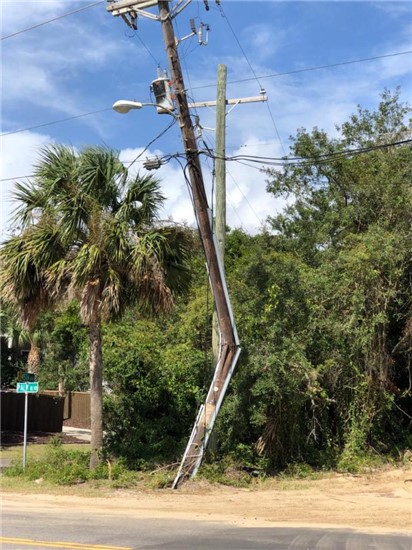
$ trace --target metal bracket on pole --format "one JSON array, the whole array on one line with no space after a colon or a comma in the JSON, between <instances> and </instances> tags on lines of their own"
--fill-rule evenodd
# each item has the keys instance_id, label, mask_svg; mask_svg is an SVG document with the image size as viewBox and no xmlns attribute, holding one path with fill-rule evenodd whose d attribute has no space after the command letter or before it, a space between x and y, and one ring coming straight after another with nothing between
<instances>
[{"instance_id":1,"label":"metal bracket on pole","mask_svg":"<svg viewBox=\"0 0 412 550\"><path fill-rule=\"evenodd\" d=\"M142 16L150 19L160 21L160 16L142 10L145 8L149 8L158 5L158 0L121 0L117 1L112 1L106 10L116 16L121 16L129 13L133 11ZM175 18L180 13L190 4L192 0L180 0L169 13L171 19ZM165 1L170 2L170 0Z\"/></svg>"},{"instance_id":2,"label":"metal bracket on pole","mask_svg":"<svg viewBox=\"0 0 412 550\"><path fill-rule=\"evenodd\" d=\"M171 19L175 18L178 14L184 10L191 2L193 0L180 0L174 8L170 11L170 15Z\"/></svg>"},{"instance_id":3,"label":"metal bracket on pole","mask_svg":"<svg viewBox=\"0 0 412 550\"><path fill-rule=\"evenodd\" d=\"M117 2L113 2L108 5L106 9L109 12L114 16L120 16L124 19L127 14L131 13L135 14L135 20L139 15L157 21L161 20L159 16L150 12L145 11L142 9L155 6L158 4L158 0L122 0Z\"/></svg>"},{"instance_id":4,"label":"metal bracket on pole","mask_svg":"<svg viewBox=\"0 0 412 550\"><path fill-rule=\"evenodd\" d=\"M268 100L268 96L265 94L260 96L230 99L226 99L226 105L232 105L236 106L240 104L255 102L263 102ZM216 106L216 99L211 101L198 102L188 103L189 108L193 108L212 107Z\"/></svg>"}]
</instances>

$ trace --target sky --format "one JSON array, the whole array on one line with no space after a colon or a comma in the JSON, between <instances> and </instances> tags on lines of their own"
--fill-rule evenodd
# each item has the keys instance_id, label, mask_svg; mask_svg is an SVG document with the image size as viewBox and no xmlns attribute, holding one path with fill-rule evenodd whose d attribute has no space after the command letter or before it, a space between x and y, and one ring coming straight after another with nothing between
<instances>
[{"instance_id":1,"label":"sky","mask_svg":"<svg viewBox=\"0 0 412 550\"><path fill-rule=\"evenodd\" d=\"M204 1L193 1L173 20L177 38L190 34L190 19L210 25L208 45L199 45L196 36L179 43L179 52L189 101L216 100L216 78L218 64L226 64L228 73L227 98L258 96L264 87L269 102L238 105L227 114L226 144L228 157L240 154L279 157L289 153L290 139L299 128L319 127L334 135L337 125L347 120L358 106L375 109L383 91L401 86L401 100L412 101L412 53L412 34L412 2L394 1L241 1L221 0L221 9L211 0L207 12ZM14 182L31 175L41 148L53 144L69 144L78 150L88 145L105 145L118 151L127 166L171 123L170 115L160 115L150 106L121 115L113 111L111 105L121 98L151 103L150 84L156 77L157 67L168 69L160 22L139 16L137 32L128 28L120 17L114 17L106 11L106 2L64 0L42 1L1 0L1 56L2 72L0 152L1 239L11 233L10 214L15 205L12 198ZM281 211L285 203L266 193L266 174L255 168L227 161L227 224L254 234L263 227L267 218ZM194 224L194 213L181 167L174 159L152 174L160 179L166 202L160 218ZM133 165L132 170L146 174L141 162L149 157L183 153L179 127L175 124L152 144ZM215 146L215 113L213 108L197 109L203 129L200 148ZM212 160L203 159L202 167L209 204L213 204ZM367 58L378 58L357 63L347 63ZM148 8L148 12L156 14L157 8Z\"/></svg>"}]
</instances>

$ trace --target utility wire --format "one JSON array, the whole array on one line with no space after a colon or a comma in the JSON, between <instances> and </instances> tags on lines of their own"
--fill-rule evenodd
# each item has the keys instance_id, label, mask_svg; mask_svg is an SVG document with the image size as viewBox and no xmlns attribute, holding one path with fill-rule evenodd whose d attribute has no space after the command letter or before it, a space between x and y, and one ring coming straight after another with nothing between
<instances>
[{"instance_id":1,"label":"utility wire","mask_svg":"<svg viewBox=\"0 0 412 550\"><path fill-rule=\"evenodd\" d=\"M281 158L269 157L264 157L248 155L238 155L230 157L225 157L225 161L251 162L264 165L283 166L299 166L314 163L320 164L329 162L331 160L339 160L346 157L355 156L375 151L381 149L386 149L412 143L412 139L408 139L400 141L383 144L372 145L368 147L338 151L332 153L322 154L312 157L285 157ZM210 154L206 151L202 151L202 154Z\"/></svg>"},{"instance_id":2,"label":"utility wire","mask_svg":"<svg viewBox=\"0 0 412 550\"><path fill-rule=\"evenodd\" d=\"M106 108L95 111L84 113L78 115L57 120L48 122L41 124L12 131L7 132L0 134L0 137L2 137L19 133L26 131L32 130L47 126L56 124L73 120L87 116L104 112L112 110L112 108Z\"/></svg>"},{"instance_id":3,"label":"utility wire","mask_svg":"<svg viewBox=\"0 0 412 550\"><path fill-rule=\"evenodd\" d=\"M238 155L224 158L224 160L242 163L248 162L252 162L263 165L286 166L299 166L312 163L322 163L355 155L364 154L377 150L400 146L412 143L412 139L405 140L356 149L348 149L331 153L321 154L315 157L264 157L248 155ZM174 154L169 154L159 158L162 162L166 163L173 159L177 160L180 163L179 159L186 160L185 153L176 153ZM151 144L162 136L172 126L174 120L161 134L152 140L138 156L130 163L129 167L138 160ZM33 177L33 174L29 175L0 179L1 182ZM207 149L199 151L199 153L214 159L221 158L216 156ZM248 166L261 170L257 167L249 164Z\"/></svg>"},{"instance_id":4,"label":"utility wire","mask_svg":"<svg viewBox=\"0 0 412 550\"><path fill-rule=\"evenodd\" d=\"M400 52L385 55L345 62L302 69L291 71L260 76L257 78L263 79L282 76L304 72L330 68L357 63L408 54L412 54L412 50ZM1 137L35 129L46 126L56 124L106 111L111 110L111 108L107 108L101 110L84 113L76 116L44 123L39 125L25 128L0 134ZM255 78L249 78L237 80L229 81L228 84L232 84L255 80ZM205 88L215 87L216 83L205 85L190 88L194 90Z\"/></svg>"},{"instance_id":5,"label":"utility wire","mask_svg":"<svg viewBox=\"0 0 412 550\"><path fill-rule=\"evenodd\" d=\"M90 8L94 7L103 3L107 0L101 0L99 1L88 5L78 9L71 12L66 13L51 19L21 30L2 37L0 39L2 41L16 36L29 31L66 17L86 10Z\"/></svg>"},{"instance_id":6,"label":"utility wire","mask_svg":"<svg viewBox=\"0 0 412 550\"><path fill-rule=\"evenodd\" d=\"M159 134L148 143L139 155L131 162L127 168L130 169L130 168L147 150L151 145L161 137L177 122L177 118L173 118L170 124Z\"/></svg>"},{"instance_id":7,"label":"utility wire","mask_svg":"<svg viewBox=\"0 0 412 550\"><path fill-rule=\"evenodd\" d=\"M138 33L136 31L135 35L138 39L142 45L146 50L152 58L156 63L158 67L160 67L160 63L159 61L153 54L149 48L145 43Z\"/></svg>"},{"instance_id":8,"label":"utility wire","mask_svg":"<svg viewBox=\"0 0 412 550\"><path fill-rule=\"evenodd\" d=\"M245 201L248 205L250 209L257 219L261 225L262 222L246 196L243 192L240 186L228 168L226 167L227 174L231 179L241 195ZM230 204L232 209L240 220L242 226L243 226L243 222L240 215L237 211L236 207L235 207L228 198L229 205ZM213 136L209 137L213 151L215 148L212 141L214 141ZM214 163L218 157L214 154L213 159ZM251 166L256 169L261 170L261 169L255 166ZM209 148L207 148L207 149L209 153Z\"/></svg>"},{"instance_id":9,"label":"utility wire","mask_svg":"<svg viewBox=\"0 0 412 550\"><path fill-rule=\"evenodd\" d=\"M376 60L398 56L412 54L412 50L406 50L408 51L399 52L355 60L317 66L299 69L283 72L273 73L265 75L260 75L257 77L259 80L272 78L296 74L306 72L319 70L331 68ZM228 81L228 84L235 84L255 80L255 77L251 78L247 78ZM216 83L194 87L192 90L215 87Z\"/></svg>"},{"instance_id":10,"label":"utility wire","mask_svg":"<svg viewBox=\"0 0 412 550\"><path fill-rule=\"evenodd\" d=\"M218 7L222 15L226 21L240 49L251 71L261 90L263 90L263 87L257 75L250 62L248 57L239 40L231 24L224 11L222 6L219 3ZM270 118L274 127L276 135L278 139L284 154L286 157L286 152L282 141L271 109L268 101L267 100L266 105L268 110Z\"/></svg>"}]
</instances>

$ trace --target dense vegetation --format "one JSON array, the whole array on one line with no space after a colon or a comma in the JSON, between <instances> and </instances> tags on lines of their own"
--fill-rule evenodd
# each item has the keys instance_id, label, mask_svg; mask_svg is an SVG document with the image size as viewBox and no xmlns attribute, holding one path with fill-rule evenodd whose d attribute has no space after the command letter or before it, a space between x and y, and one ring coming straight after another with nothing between
<instances>
[{"instance_id":1,"label":"dense vegetation","mask_svg":"<svg viewBox=\"0 0 412 550\"><path fill-rule=\"evenodd\" d=\"M119 159L119 153L104 147L85 147L80 153L68 146L51 146L43 149L31 179L16 185L15 198L18 202L15 218L22 230L4 242L1 248L1 294L14 306L23 326L30 334L31 347L27 363L37 371L39 366L39 349L34 336L39 315L59 302L78 298L81 321L88 327L89 350L91 440L91 469L99 463L103 442L103 396L102 321L121 318L127 307L138 304L143 311L161 313L172 309L174 295L184 289L189 281L187 262L190 240L188 233L183 228L170 224L158 225L158 211L164 199L159 190L159 182L151 177L131 176Z\"/></svg>"},{"instance_id":2,"label":"dense vegetation","mask_svg":"<svg viewBox=\"0 0 412 550\"><path fill-rule=\"evenodd\" d=\"M292 141L291 156L307 159L267 173L269 193L290 198L289 206L282 214L271 217L266 230L252 236L239 229L230 231L227 238L226 272L242 349L241 359L217 424L217 445L213 458L230 457L243 465L273 471L303 462L314 467L355 468L360 458L398 455L411 445L412 395L412 150L409 143L385 147L410 138L409 106L402 104L397 93L385 92L376 112L361 108L331 136L316 128L309 132L301 128ZM211 297L203 265L201 246L192 255L193 285L177 302L172 316L147 319L139 309L130 309L123 321L103 324L103 349L105 397L106 450L136 466L179 458L211 376ZM86 334L80 322L76 302L67 309L38 319L38 331L44 323L48 328L43 340L40 382L56 385L63 375L67 389L87 388L87 357ZM347 155L345 151L365 148L369 151Z\"/></svg>"}]
</instances>

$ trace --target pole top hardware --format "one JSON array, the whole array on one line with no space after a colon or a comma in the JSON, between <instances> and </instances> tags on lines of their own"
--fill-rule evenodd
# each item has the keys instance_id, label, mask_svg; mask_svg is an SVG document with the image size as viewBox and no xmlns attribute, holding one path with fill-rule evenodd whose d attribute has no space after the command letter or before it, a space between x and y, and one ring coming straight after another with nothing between
<instances>
[{"instance_id":1,"label":"pole top hardware","mask_svg":"<svg viewBox=\"0 0 412 550\"><path fill-rule=\"evenodd\" d=\"M128 8L135 9L141 9L150 7L154 6L158 4L158 0L123 0L115 1L109 0L110 2L109 6L107 7L107 11L112 12ZM116 13L115 15L120 15Z\"/></svg>"},{"instance_id":2,"label":"pole top hardware","mask_svg":"<svg viewBox=\"0 0 412 550\"><path fill-rule=\"evenodd\" d=\"M205 23L201 22L198 29L196 29L195 21L192 17L189 22L190 26L191 33L183 37L178 39L176 37L176 46L182 42L187 39L197 35L199 45L204 45L205 47L208 43L208 36L210 29L210 25Z\"/></svg>"},{"instance_id":3,"label":"pole top hardware","mask_svg":"<svg viewBox=\"0 0 412 550\"><path fill-rule=\"evenodd\" d=\"M158 5L158 0L122 0L116 1L108 0L109 4L105 9L114 16L121 16L128 26L135 29L137 28L135 21L139 15L155 20L159 20L159 16L143 10L145 8L149 8ZM130 22L128 18L128 14L130 17Z\"/></svg>"},{"instance_id":4,"label":"pole top hardware","mask_svg":"<svg viewBox=\"0 0 412 550\"><path fill-rule=\"evenodd\" d=\"M160 16L143 10L143 9L159 5L159 0L120 0L116 1L112 0L107 0L109 4L106 9L109 12L114 16L120 16L125 20L127 25L133 28L133 23L136 24L132 19L130 22L126 16L132 12L136 13L135 20L139 15L153 20L160 21ZM170 18L172 19L185 9L191 2L193 0L178 0L177 4L170 10ZM164 0L168 3L172 0Z\"/></svg>"}]
</instances>

